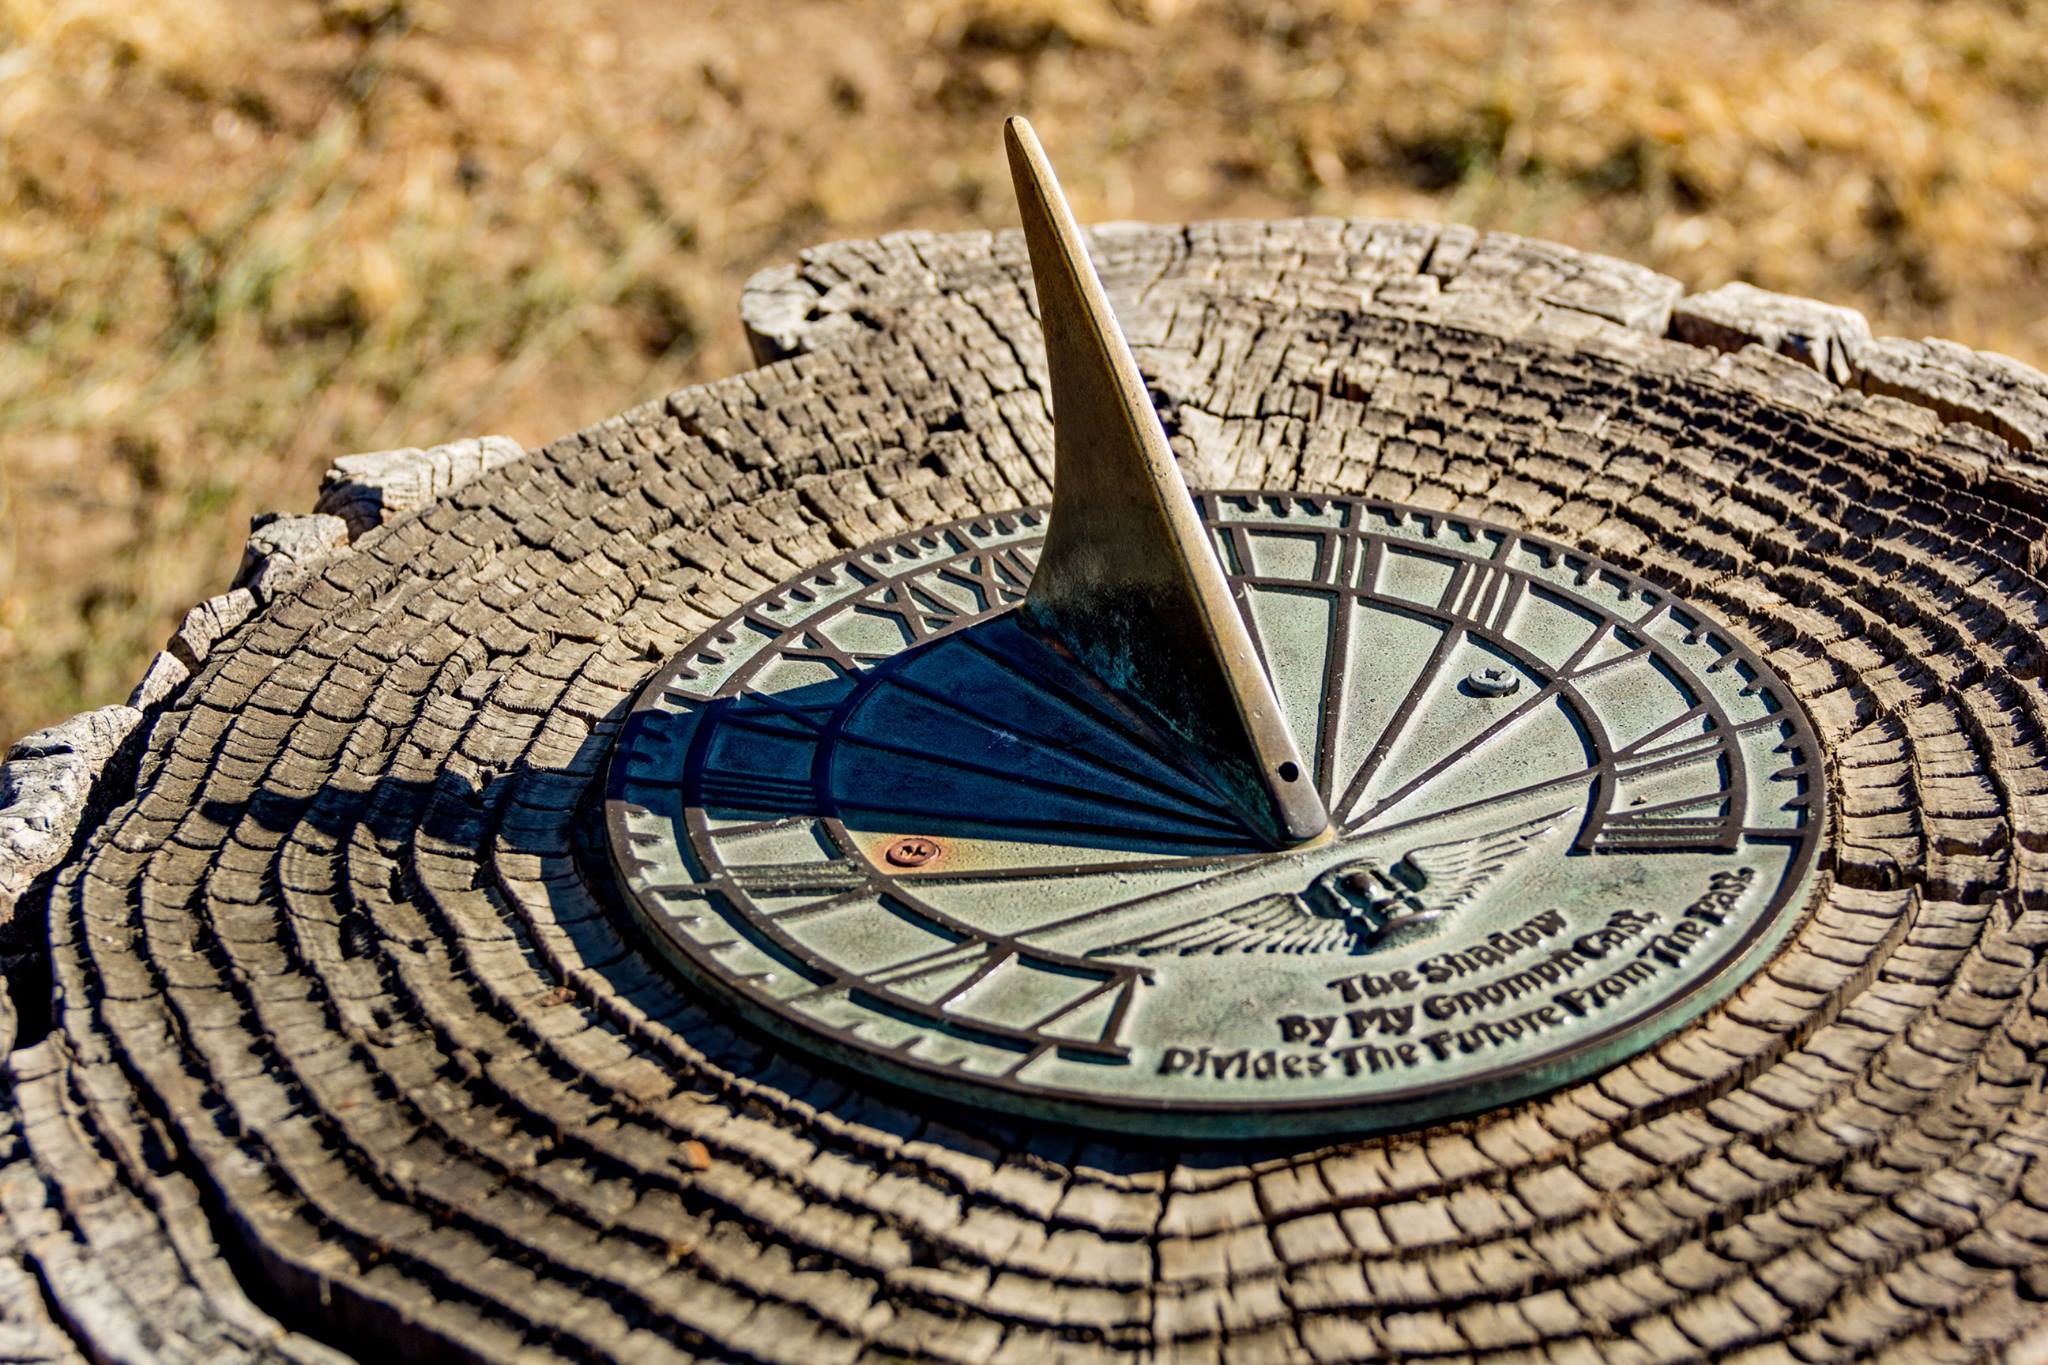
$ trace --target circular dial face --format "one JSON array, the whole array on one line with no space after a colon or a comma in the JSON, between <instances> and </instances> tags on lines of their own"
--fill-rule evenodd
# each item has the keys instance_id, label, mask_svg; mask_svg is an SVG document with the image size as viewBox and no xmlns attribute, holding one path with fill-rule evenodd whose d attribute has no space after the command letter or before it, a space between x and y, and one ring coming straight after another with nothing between
<instances>
[{"instance_id":1,"label":"circular dial face","mask_svg":"<svg viewBox=\"0 0 2048 1365\"><path fill-rule=\"evenodd\" d=\"M700 639L647 686L624 728L609 773L609 839L629 897L659 944L692 980L791 1044L899 1084L1021 1114L1124 1130L1215 1135L1368 1130L1446 1118L1535 1093L1611 1065L1693 1018L1760 965L1804 905L1824 818L1818 752L1809 724L1781 680L1705 615L1637 577L1549 541L1432 512L1328 495L1211 492L1196 499L1298 746L1333 817L1332 838L1292 850L1265 848L1175 744L1028 625L1019 611L1046 525L1042 510L956 523L867 549L770 591Z\"/></svg>"}]
</instances>

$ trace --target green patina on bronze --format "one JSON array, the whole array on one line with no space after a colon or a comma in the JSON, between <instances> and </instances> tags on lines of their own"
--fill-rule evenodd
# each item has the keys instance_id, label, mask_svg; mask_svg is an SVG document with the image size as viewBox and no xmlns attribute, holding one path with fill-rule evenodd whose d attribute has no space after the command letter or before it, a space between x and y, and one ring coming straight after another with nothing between
<instances>
[{"instance_id":1,"label":"green patina on bronze","mask_svg":"<svg viewBox=\"0 0 2048 1365\"><path fill-rule=\"evenodd\" d=\"M623 734L612 768L609 816L619 869L653 935L690 977L779 1037L836 1062L959 1101L1120 1130L1226 1135L1375 1130L1468 1113L1588 1075L1654 1042L1732 991L1782 937L1806 900L1823 823L1817 747L1782 681L1701 613L1630 574L1551 542L1451 517L1341 497L1200 494L1200 513L1336 838L1275 852L1184 750L1017 620L1045 529L1037 511L952 525L868 550L768 594L709 633L648 687ZM909 868L887 856L905 838L939 849Z\"/></svg>"}]
</instances>

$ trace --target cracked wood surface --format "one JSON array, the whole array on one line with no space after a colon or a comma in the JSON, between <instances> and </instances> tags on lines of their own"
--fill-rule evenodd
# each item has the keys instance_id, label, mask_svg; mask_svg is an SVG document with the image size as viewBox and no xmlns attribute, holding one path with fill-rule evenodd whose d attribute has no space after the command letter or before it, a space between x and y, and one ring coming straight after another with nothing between
<instances>
[{"instance_id":1,"label":"cracked wood surface","mask_svg":"<svg viewBox=\"0 0 2048 1365\"><path fill-rule=\"evenodd\" d=\"M870 540L1046 498L1051 439L1023 245L1014 235L908 236L824 248L750 286L744 314L765 368L672 395L450 487L425 478L418 512L350 492L352 545L311 518L288 529L312 548L274 573L148 706L112 808L46 883L50 1019L0 1009L11 1051L0 1118L0 1353L31 1359L517 1359L1032 1360L1128 1353L1170 1358L1637 1361L2038 1359L2047 1351L2048 739L2048 478L2037 465L2048 377L1944 343L1873 340L1853 314L1776 296L1698 295L1647 270L1546 244L1423 225L1314 221L1098 230L1095 253L1192 484L1359 492L1502 522L1587 547L1712 608L1787 678L1817 722L1838 813L1815 906L1769 967L1707 1018L1596 1080L1458 1124L1374 1141L1206 1150L1108 1142L912 1106L809 1068L691 999L623 926L593 813L605 752L635 688L700 630L773 583Z\"/></svg>"}]
</instances>

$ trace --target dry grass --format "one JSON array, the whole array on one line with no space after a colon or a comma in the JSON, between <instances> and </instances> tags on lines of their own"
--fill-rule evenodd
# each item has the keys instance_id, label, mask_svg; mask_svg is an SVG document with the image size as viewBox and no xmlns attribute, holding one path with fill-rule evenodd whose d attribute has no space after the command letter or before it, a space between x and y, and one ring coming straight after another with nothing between
<instances>
[{"instance_id":1,"label":"dry grass","mask_svg":"<svg viewBox=\"0 0 2048 1365\"><path fill-rule=\"evenodd\" d=\"M791 0L771 6L710 0L661 8L619 0L325 0L0 0L0 735L121 696L184 607L225 584L252 512L307 505L319 469L335 454L495 430L537 442L674 386L730 372L745 362L732 307L744 276L809 242L899 228L1006 224L1011 214L996 134L1002 112L1032 113L1085 218L1339 213L1458 219L1642 259L1701 288L1734 278L1862 306L1885 331L1934 333L2048 362L2048 8L2009 3L1395 3L1391 0Z\"/></svg>"}]
</instances>

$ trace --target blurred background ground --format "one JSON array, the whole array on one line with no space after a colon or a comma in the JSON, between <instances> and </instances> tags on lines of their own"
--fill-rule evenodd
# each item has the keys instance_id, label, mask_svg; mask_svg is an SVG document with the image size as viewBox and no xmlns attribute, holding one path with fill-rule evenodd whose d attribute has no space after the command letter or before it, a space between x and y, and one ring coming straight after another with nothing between
<instances>
[{"instance_id":1,"label":"blurred background ground","mask_svg":"<svg viewBox=\"0 0 2048 1365\"><path fill-rule=\"evenodd\" d=\"M1643 261L1702 289L1736 278L1862 307L1882 332L1942 334L2044 365L2048 348L2048 6L2015 0L1825 2L1252 0L489 0L0 0L0 739L124 695L184 609L228 583L252 512L309 507L320 469L338 454L498 431L535 444L677 386L727 374L748 363L734 311L744 277L812 242L898 229L1009 225L1012 218L997 122L1011 110L1031 114L1084 220L1337 214L1454 220L1542 236Z\"/></svg>"}]
</instances>

